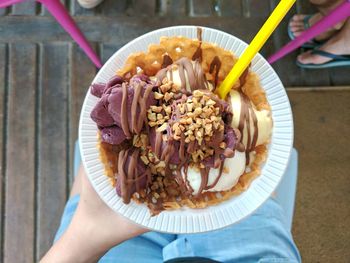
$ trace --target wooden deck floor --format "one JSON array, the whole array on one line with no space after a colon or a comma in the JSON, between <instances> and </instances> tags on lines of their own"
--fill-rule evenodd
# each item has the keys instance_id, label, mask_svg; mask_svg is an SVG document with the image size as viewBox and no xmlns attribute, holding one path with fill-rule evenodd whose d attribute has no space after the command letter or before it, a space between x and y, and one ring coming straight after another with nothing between
<instances>
[{"instance_id":1,"label":"wooden deck floor","mask_svg":"<svg viewBox=\"0 0 350 263\"><path fill-rule=\"evenodd\" d=\"M0 205L0 262L8 263L19 262L35 262L43 255L52 242L72 181L72 160L74 143L77 137L79 114L86 91L97 70L71 39L57 24L44 8L31 1L6 9L0 9L0 132ZM184 0L132 0L107 0L95 10L85 10L79 7L75 1L65 1L65 4L104 62L119 48L132 39L148 31L166 26L185 24L190 24L214 27L235 35L249 42L262 24L277 0L266 1L256 0L220 0L216 1ZM345 74L349 69L305 71L296 67L294 63L295 54L273 65L286 86L325 86L350 84L350 74ZM263 54L267 56L287 42L286 27L286 20L278 29L263 50ZM310 11L309 6L300 0L297 6L298 11ZM294 98L296 99L304 97L302 92ZM289 16L297 11L295 8Z\"/></svg>"}]
</instances>

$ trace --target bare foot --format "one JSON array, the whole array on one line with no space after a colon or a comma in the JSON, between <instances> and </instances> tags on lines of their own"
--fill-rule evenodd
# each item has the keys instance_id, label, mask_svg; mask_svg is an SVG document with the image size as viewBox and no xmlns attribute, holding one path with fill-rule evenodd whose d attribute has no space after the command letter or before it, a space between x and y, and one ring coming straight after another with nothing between
<instances>
[{"instance_id":1,"label":"bare foot","mask_svg":"<svg viewBox=\"0 0 350 263\"><path fill-rule=\"evenodd\" d=\"M304 23L304 20L307 15L301 15L298 14L293 16L291 20L289 25L291 30L296 37L297 37L306 30ZM342 22L326 31L315 38L316 40L320 41L328 39L336 33L343 25L343 23ZM314 25L316 23L324 17L321 13L316 13L310 17L309 22L310 26Z\"/></svg>"},{"instance_id":2,"label":"bare foot","mask_svg":"<svg viewBox=\"0 0 350 263\"><path fill-rule=\"evenodd\" d=\"M350 55L350 45L348 44L347 44L350 39L347 39L347 38L344 34L338 33L335 35L319 48L319 50L320 50L331 53L337 55ZM312 54L311 50L301 54L297 57L297 61L303 64L323 64L333 59L326 57L316 54Z\"/></svg>"}]
</instances>

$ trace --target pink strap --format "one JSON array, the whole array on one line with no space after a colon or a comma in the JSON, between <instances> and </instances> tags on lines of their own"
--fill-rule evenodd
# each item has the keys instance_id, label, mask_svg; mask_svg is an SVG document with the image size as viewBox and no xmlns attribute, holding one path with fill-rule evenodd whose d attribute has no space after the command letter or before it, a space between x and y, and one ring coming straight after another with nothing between
<instances>
[{"instance_id":1,"label":"pink strap","mask_svg":"<svg viewBox=\"0 0 350 263\"><path fill-rule=\"evenodd\" d=\"M102 63L97 55L91 47L89 43L86 39L69 14L63 5L59 0L36 0L41 3L42 3L55 18L58 22L70 35L78 44L97 67L100 68L102 67ZM0 3L0 8L3 8L26 0L2 0Z\"/></svg>"},{"instance_id":2,"label":"pink strap","mask_svg":"<svg viewBox=\"0 0 350 263\"><path fill-rule=\"evenodd\" d=\"M71 36L85 52L95 65L99 68L102 66L100 59L91 47L89 43L79 29L63 5L59 0L36 0L42 3L48 10L56 19L60 24Z\"/></svg>"},{"instance_id":3,"label":"pink strap","mask_svg":"<svg viewBox=\"0 0 350 263\"><path fill-rule=\"evenodd\" d=\"M306 42L312 39L318 35L325 31L329 28L344 20L350 16L350 0L346 0L345 2L340 5L335 9L327 16L323 18L311 27L305 31L299 36L290 42L268 58L268 62L271 64L275 62L288 54L301 46Z\"/></svg>"},{"instance_id":4,"label":"pink strap","mask_svg":"<svg viewBox=\"0 0 350 263\"><path fill-rule=\"evenodd\" d=\"M4 8L14 4L19 3L24 1L26 0L2 0L0 3L0 8Z\"/></svg>"}]
</instances>

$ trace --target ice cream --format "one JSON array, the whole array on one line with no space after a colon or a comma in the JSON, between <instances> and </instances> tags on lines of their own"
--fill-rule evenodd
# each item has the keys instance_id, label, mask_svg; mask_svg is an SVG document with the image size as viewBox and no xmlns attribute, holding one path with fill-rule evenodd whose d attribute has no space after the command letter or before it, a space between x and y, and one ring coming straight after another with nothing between
<instances>
[{"instance_id":1,"label":"ice cream","mask_svg":"<svg viewBox=\"0 0 350 263\"><path fill-rule=\"evenodd\" d=\"M156 78L161 81L162 81L166 78L172 82L175 85L181 88L181 92L184 94L188 94L194 90L200 89L204 89L213 90L213 85L209 82L206 79L200 63L198 60L194 61L190 60L186 58L181 58L176 62L161 70L157 73Z\"/></svg>"},{"instance_id":2,"label":"ice cream","mask_svg":"<svg viewBox=\"0 0 350 263\"><path fill-rule=\"evenodd\" d=\"M221 175L218 168L211 167L207 178L202 176L196 167L189 167L187 171L187 175L182 174L187 186L193 190L193 194L196 195L202 191L224 191L232 188L237 182L240 176L244 173L246 166L253 161L255 157L254 148L259 145L267 143L270 137L272 129L272 119L269 111L265 110L258 111L253 103L242 93L235 90L231 90L229 101L231 104L233 115L231 125L234 128L238 129L242 135L241 141L244 146L244 151L239 151L236 149L233 157L225 159L223 167L224 172Z\"/></svg>"},{"instance_id":3,"label":"ice cream","mask_svg":"<svg viewBox=\"0 0 350 263\"><path fill-rule=\"evenodd\" d=\"M135 136L140 135L145 126L146 116L148 108L156 103L154 96L154 89L156 86L146 75L135 75L129 81L119 76L113 77L108 83L104 84L99 83L91 85L91 90L92 94L101 98L91 112L91 117L96 123L100 131L100 137L102 142L114 145L119 145L125 141L131 140ZM129 149L123 150L119 152L117 170L118 178L116 188L118 195L122 197L125 203L129 203L132 195L136 192L146 188L147 184L150 180L150 169L140 160L140 149L136 148L129 144Z\"/></svg>"},{"instance_id":4,"label":"ice cream","mask_svg":"<svg viewBox=\"0 0 350 263\"><path fill-rule=\"evenodd\" d=\"M209 169L208 180L205 186L204 191L210 191L212 192L229 190L236 184L239 178L243 173L245 169L246 158L244 152L236 151L234 157L225 159L222 174L220 175L219 167L218 169ZM202 177L200 176L200 172L198 168L189 167L187 173L187 178L183 173L183 177L188 185L193 190L192 194L197 195L200 190L202 182Z\"/></svg>"},{"instance_id":5,"label":"ice cream","mask_svg":"<svg viewBox=\"0 0 350 263\"><path fill-rule=\"evenodd\" d=\"M223 192L230 195L242 175L246 176L248 170L258 166L252 159L259 160L264 159L253 157L260 154L258 146L268 142L272 127L270 112L266 110L259 111L239 87L225 100L219 98L214 92L217 85L226 76L235 60L230 52L225 51L214 45L204 44L179 37L174 39L175 43L149 49L150 56L140 53L135 53L128 58L124 68L106 84L99 83L91 85L91 93L100 98L90 116L98 124L101 154L107 173L113 180L116 191L126 204L133 200L147 204L154 215L165 209L175 209L188 204L195 207L204 207L209 197L210 205L221 201L209 192ZM246 71L239 83L243 85L250 72ZM176 50L178 40L183 41L180 51ZM186 52L186 55L179 56L178 52Z\"/></svg>"},{"instance_id":6,"label":"ice cream","mask_svg":"<svg viewBox=\"0 0 350 263\"><path fill-rule=\"evenodd\" d=\"M218 191L230 189L235 185L239 177L243 173L245 166L245 157L244 148L240 141L241 137L240 130L230 127L232 112L229 103L220 99L214 94L207 89L195 89L188 96L181 92L182 96L180 99L174 99L170 102L162 102L172 109L168 114L164 111L159 118L168 120L165 127L163 122L157 129L152 128L150 135L150 142L152 150L158 159L166 163L179 166L173 172L179 183L184 189L188 193L193 196L197 196L206 191ZM157 126L153 119L156 113L152 111L162 112L158 107L151 107L149 114L149 125L153 125ZM180 86L189 90L187 85ZM170 87L166 92L173 92ZM186 63L190 61L182 60Z\"/></svg>"},{"instance_id":7,"label":"ice cream","mask_svg":"<svg viewBox=\"0 0 350 263\"><path fill-rule=\"evenodd\" d=\"M230 100L232 107L232 111L234 112L232 120L232 127L239 129L242 133L242 141L246 148L250 149L254 149L258 145L265 143L269 140L272 130L272 120L270 112L271 111L265 110L258 111L253 103L242 93L235 90L230 91Z\"/></svg>"},{"instance_id":8,"label":"ice cream","mask_svg":"<svg viewBox=\"0 0 350 263\"><path fill-rule=\"evenodd\" d=\"M92 85L91 90L92 94L100 98L97 104L91 112L91 117L97 124L101 132L101 141L112 144L119 144L126 139L131 139L134 134L139 134L144 126L144 122L146 118L147 110L150 106L156 103L153 90L156 86L146 75L136 75L128 81L120 76L115 76L106 84L97 83Z\"/></svg>"}]
</instances>

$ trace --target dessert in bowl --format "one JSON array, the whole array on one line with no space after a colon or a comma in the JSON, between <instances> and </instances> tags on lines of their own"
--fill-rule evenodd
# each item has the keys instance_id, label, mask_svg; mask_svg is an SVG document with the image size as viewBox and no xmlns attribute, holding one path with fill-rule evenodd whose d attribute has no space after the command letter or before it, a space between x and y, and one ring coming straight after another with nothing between
<instances>
[{"instance_id":1,"label":"dessert in bowl","mask_svg":"<svg viewBox=\"0 0 350 263\"><path fill-rule=\"evenodd\" d=\"M104 81L94 81L90 89L91 94L97 98L90 110L91 118L98 128L97 139L99 158L103 165L103 171L114 191L109 196L117 196L118 203L123 202L123 207L147 206L152 215L159 217L168 211L189 212L185 208L207 208L202 210L209 210L233 199L249 188L252 182L261 174L261 170L267 157L274 123L270 105L257 74L248 68L226 98L221 100L216 94L217 88L238 59L232 52L212 43L202 40L200 30L196 39L177 35L160 37L159 43L150 42L146 50L139 52L130 52L122 65Z\"/></svg>"}]
</instances>

